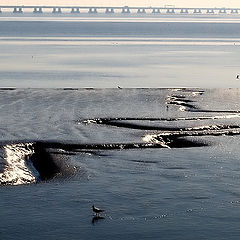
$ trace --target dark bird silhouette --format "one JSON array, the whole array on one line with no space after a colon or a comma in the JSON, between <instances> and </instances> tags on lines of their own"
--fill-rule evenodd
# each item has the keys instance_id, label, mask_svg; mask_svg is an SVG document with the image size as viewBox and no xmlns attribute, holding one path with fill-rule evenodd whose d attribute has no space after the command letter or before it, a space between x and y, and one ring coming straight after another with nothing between
<instances>
[{"instance_id":1,"label":"dark bird silhouette","mask_svg":"<svg viewBox=\"0 0 240 240\"><path fill-rule=\"evenodd\" d=\"M118 86L118 89L122 89L122 87Z\"/></svg>"},{"instance_id":2,"label":"dark bird silhouette","mask_svg":"<svg viewBox=\"0 0 240 240\"><path fill-rule=\"evenodd\" d=\"M105 211L103 210L98 208L93 205L92 208L93 212L97 215L95 216L99 216L100 213Z\"/></svg>"},{"instance_id":3,"label":"dark bird silhouette","mask_svg":"<svg viewBox=\"0 0 240 240\"><path fill-rule=\"evenodd\" d=\"M238 76L237 74L236 79L239 79L239 75Z\"/></svg>"}]
</instances>

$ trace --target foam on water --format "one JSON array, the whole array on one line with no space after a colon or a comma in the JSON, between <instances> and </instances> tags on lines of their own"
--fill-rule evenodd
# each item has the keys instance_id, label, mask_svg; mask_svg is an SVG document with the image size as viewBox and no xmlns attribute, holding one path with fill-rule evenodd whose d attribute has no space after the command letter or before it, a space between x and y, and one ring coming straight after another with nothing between
<instances>
[{"instance_id":1,"label":"foam on water","mask_svg":"<svg viewBox=\"0 0 240 240\"><path fill-rule=\"evenodd\" d=\"M0 183L3 184L16 185L36 182L39 178L39 174L33 166L29 158L32 154L34 154L33 144L31 143L19 143L17 144L9 144L2 147L3 155L4 156L1 160L1 162L4 162L4 166L1 173L0 174Z\"/></svg>"}]
</instances>

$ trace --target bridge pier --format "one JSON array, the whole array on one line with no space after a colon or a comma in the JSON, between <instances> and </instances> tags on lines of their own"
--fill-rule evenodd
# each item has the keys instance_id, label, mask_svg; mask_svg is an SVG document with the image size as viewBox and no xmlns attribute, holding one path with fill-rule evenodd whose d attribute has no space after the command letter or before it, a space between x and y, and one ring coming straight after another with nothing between
<instances>
[{"instance_id":1,"label":"bridge pier","mask_svg":"<svg viewBox=\"0 0 240 240\"><path fill-rule=\"evenodd\" d=\"M222 8L224 9L220 9L219 11L219 14L226 14L226 12L227 14L226 9Z\"/></svg>"},{"instance_id":2,"label":"bridge pier","mask_svg":"<svg viewBox=\"0 0 240 240\"><path fill-rule=\"evenodd\" d=\"M114 8L106 8L105 13L110 14L114 13Z\"/></svg>"},{"instance_id":3,"label":"bridge pier","mask_svg":"<svg viewBox=\"0 0 240 240\"><path fill-rule=\"evenodd\" d=\"M207 9L207 12L205 13L210 14L214 14L214 9Z\"/></svg>"},{"instance_id":4,"label":"bridge pier","mask_svg":"<svg viewBox=\"0 0 240 240\"><path fill-rule=\"evenodd\" d=\"M89 8L89 9L88 13L92 14L96 14L97 12L97 8Z\"/></svg>"},{"instance_id":5,"label":"bridge pier","mask_svg":"<svg viewBox=\"0 0 240 240\"><path fill-rule=\"evenodd\" d=\"M126 6L122 8L122 13L127 14L125 13L129 14L130 12L130 11L129 7Z\"/></svg>"},{"instance_id":6,"label":"bridge pier","mask_svg":"<svg viewBox=\"0 0 240 240\"><path fill-rule=\"evenodd\" d=\"M34 8L33 14L34 13L43 13L41 6L40 8L35 7L37 8Z\"/></svg>"},{"instance_id":7,"label":"bridge pier","mask_svg":"<svg viewBox=\"0 0 240 240\"><path fill-rule=\"evenodd\" d=\"M166 13L169 14L175 14L175 10L173 9L168 8Z\"/></svg>"},{"instance_id":8,"label":"bridge pier","mask_svg":"<svg viewBox=\"0 0 240 240\"><path fill-rule=\"evenodd\" d=\"M188 9L181 9L180 14L188 14Z\"/></svg>"},{"instance_id":9,"label":"bridge pier","mask_svg":"<svg viewBox=\"0 0 240 240\"><path fill-rule=\"evenodd\" d=\"M155 13L153 14L157 13L161 13L160 10L161 9L153 8L152 13Z\"/></svg>"},{"instance_id":10,"label":"bridge pier","mask_svg":"<svg viewBox=\"0 0 240 240\"><path fill-rule=\"evenodd\" d=\"M11 12L15 14L22 14L26 9L26 13L30 11L35 14L39 14L45 12L45 9L51 9L53 14L59 14L63 12L68 11L73 14L76 14L82 12L88 11L88 13L93 14L101 13L105 11L106 14L113 14L121 11L122 14L128 14L132 13L143 14L147 13L158 14L164 13L165 14L190 14L188 13L195 14L207 14L218 15L224 14L229 15L233 14L238 15L240 12L240 8L227 8L223 7L209 8L201 8L176 7L173 5L166 5L163 7L147 7L141 6L137 7L121 6L115 7L111 6L99 7L93 5L87 7L74 5L70 6L53 6L55 5L50 6L36 5L28 6L20 5L10 6L6 6L0 5L0 13L6 9Z\"/></svg>"},{"instance_id":11,"label":"bridge pier","mask_svg":"<svg viewBox=\"0 0 240 240\"><path fill-rule=\"evenodd\" d=\"M59 14L63 12L62 11L61 8L53 8L52 13L57 14L55 13Z\"/></svg>"},{"instance_id":12,"label":"bridge pier","mask_svg":"<svg viewBox=\"0 0 240 240\"><path fill-rule=\"evenodd\" d=\"M80 12L79 8L74 9L76 8L72 8L71 13L80 13Z\"/></svg>"},{"instance_id":13,"label":"bridge pier","mask_svg":"<svg viewBox=\"0 0 240 240\"><path fill-rule=\"evenodd\" d=\"M23 11L21 7L17 8L19 7L14 7L13 13L23 13Z\"/></svg>"},{"instance_id":14,"label":"bridge pier","mask_svg":"<svg viewBox=\"0 0 240 240\"><path fill-rule=\"evenodd\" d=\"M238 9L232 9L231 12L233 14L238 14Z\"/></svg>"},{"instance_id":15,"label":"bridge pier","mask_svg":"<svg viewBox=\"0 0 240 240\"><path fill-rule=\"evenodd\" d=\"M137 11L138 14L145 14L146 13L145 8L139 8Z\"/></svg>"},{"instance_id":16,"label":"bridge pier","mask_svg":"<svg viewBox=\"0 0 240 240\"><path fill-rule=\"evenodd\" d=\"M196 14L201 14L202 12L202 10L200 9L194 9L193 13Z\"/></svg>"},{"instance_id":17,"label":"bridge pier","mask_svg":"<svg viewBox=\"0 0 240 240\"><path fill-rule=\"evenodd\" d=\"M1 7L0 9L0 13L2 13Z\"/></svg>"}]
</instances>

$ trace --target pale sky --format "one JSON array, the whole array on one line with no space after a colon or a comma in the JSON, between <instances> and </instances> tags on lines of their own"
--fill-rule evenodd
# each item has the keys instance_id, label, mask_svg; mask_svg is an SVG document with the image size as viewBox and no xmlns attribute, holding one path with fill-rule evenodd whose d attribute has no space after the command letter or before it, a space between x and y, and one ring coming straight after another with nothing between
<instances>
[{"instance_id":1,"label":"pale sky","mask_svg":"<svg viewBox=\"0 0 240 240\"><path fill-rule=\"evenodd\" d=\"M174 5L177 7L233 7L240 7L240 0L114 0L116 1L110 0L0 0L0 5L63 5L94 6L101 6L105 5L110 6L126 6L124 5L133 6L157 6L161 7L165 5Z\"/></svg>"}]
</instances>

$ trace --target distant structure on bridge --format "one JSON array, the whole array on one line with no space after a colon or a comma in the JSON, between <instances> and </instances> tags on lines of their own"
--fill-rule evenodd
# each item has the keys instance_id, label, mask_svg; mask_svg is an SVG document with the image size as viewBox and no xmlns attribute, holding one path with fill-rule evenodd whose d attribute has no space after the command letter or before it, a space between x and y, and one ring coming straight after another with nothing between
<instances>
[{"instance_id":1,"label":"distant structure on bridge","mask_svg":"<svg viewBox=\"0 0 240 240\"><path fill-rule=\"evenodd\" d=\"M233 14L238 15L240 11L240 8L187 8L175 7L171 5L167 5L163 7L133 7L125 6L113 7L105 6L107 7L100 6L102 7L96 6L0 6L0 13L9 12L16 14L22 14L25 12L31 12L35 14L51 13L56 14L66 13L73 14L79 14L83 13L96 14L100 13L111 14L119 13L126 14L156 14L154 15L161 14L192 14L196 15L205 14L211 15L218 14L224 14L228 15Z\"/></svg>"}]
</instances>

